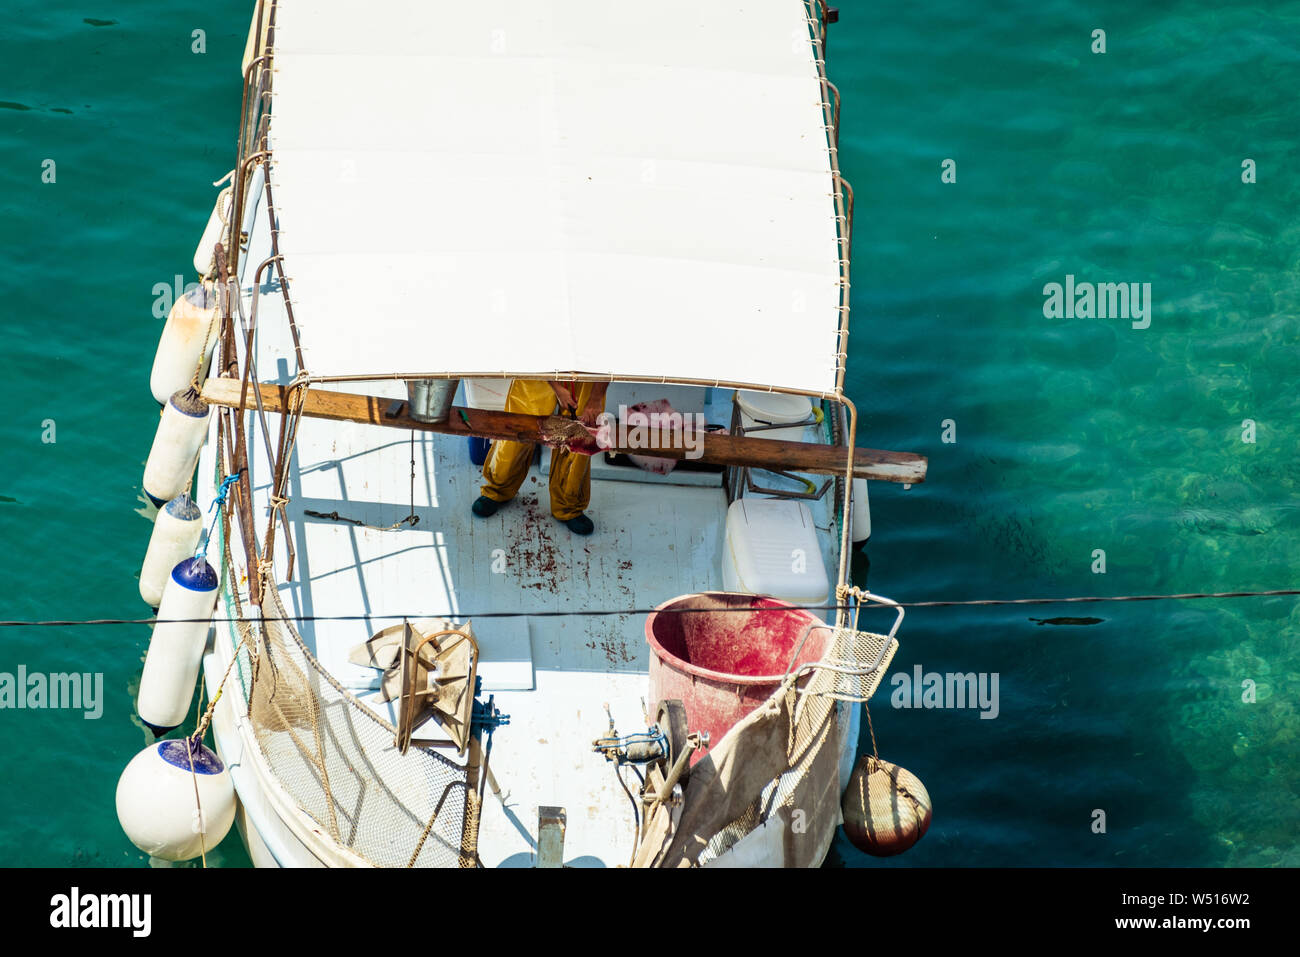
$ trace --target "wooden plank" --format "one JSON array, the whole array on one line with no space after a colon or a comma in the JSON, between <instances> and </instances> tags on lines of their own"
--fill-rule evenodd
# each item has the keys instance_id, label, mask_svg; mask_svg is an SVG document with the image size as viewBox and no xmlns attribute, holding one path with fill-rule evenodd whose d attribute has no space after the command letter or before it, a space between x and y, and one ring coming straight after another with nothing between
<instances>
[{"instance_id":1,"label":"wooden plank","mask_svg":"<svg viewBox=\"0 0 1300 957\"><path fill-rule=\"evenodd\" d=\"M410 418L406 404L394 416L387 413L394 400L375 396L313 389L308 392L302 411L304 416L487 439L549 444L543 435L559 433L570 421L558 416L538 416L456 407L447 422L427 423ZM843 474L847 460L842 447L713 433L697 435L679 429L673 434L649 432L650 444L633 448L615 447L612 451L681 459L697 449L696 459L707 463L834 475ZM927 458L911 453L857 448L854 457L854 477L915 485L925 481ZM201 395L209 404L239 408L241 404L241 382L233 378L208 378ZM272 384L261 384L262 405L267 412L281 412L287 400L288 387ZM243 406L256 409L256 398L250 392Z\"/></svg>"}]
</instances>

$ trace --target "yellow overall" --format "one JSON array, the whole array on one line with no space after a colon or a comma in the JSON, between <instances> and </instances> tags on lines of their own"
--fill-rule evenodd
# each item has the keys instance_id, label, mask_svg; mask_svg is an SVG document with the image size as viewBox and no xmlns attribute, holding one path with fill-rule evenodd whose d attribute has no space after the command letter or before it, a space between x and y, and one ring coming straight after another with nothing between
<instances>
[{"instance_id":1,"label":"yellow overall","mask_svg":"<svg viewBox=\"0 0 1300 957\"><path fill-rule=\"evenodd\" d=\"M583 513L590 503L590 456L553 449L549 480L550 503L553 516L561 521L567 521ZM509 441L494 441L483 467L484 483L480 491L483 496L497 502L507 502L516 495L527 474L536 448L535 444ZM505 412L537 415L551 415L556 408L557 398L547 381L515 379L509 388L505 405ZM592 382L580 382L574 392L579 411L585 407L591 395Z\"/></svg>"}]
</instances>

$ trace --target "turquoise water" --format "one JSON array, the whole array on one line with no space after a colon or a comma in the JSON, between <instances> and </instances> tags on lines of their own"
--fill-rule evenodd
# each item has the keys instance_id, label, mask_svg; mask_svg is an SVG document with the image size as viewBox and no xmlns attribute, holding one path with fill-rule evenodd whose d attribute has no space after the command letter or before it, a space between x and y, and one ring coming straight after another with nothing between
<instances>
[{"instance_id":1,"label":"turquoise water","mask_svg":"<svg viewBox=\"0 0 1300 957\"><path fill-rule=\"evenodd\" d=\"M1179 4L1175 13L1128 4L1023 3L987 11L970 4L844 4L829 45L830 74L844 96L840 161L857 194L850 392L864 415L864 443L930 455L930 481L911 490L873 485L874 535L858 580L901 600L1294 588L1300 563L1296 370L1300 370L1300 190L1294 172L1300 81L1300 5ZM4 417L0 421L0 618L139 617L136 571L151 527L140 513L139 477L157 415L146 384L159 325L152 286L186 273L217 179L231 167L248 3L103 3L95 9L56 0L10 4L0 55L0 249L3 253ZM895 710L884 685L871 710L882 755L918 773L936 803L933 828L916 849L886 865L1300 865L1296 693L1300 669L1300 611L1293 598L1112 605L918 609L908 613L895 670L998 673L999 717L982 721L975 710ZM103 671L104 717L88 721L73 711L0 711L6 786L0 798L0 864L143 866L116 824L112 797L120 768L149 738L129 715L149 631L140 627L9 629L0 634L0 671ZM1070 274L1080 281L1152 283L1150 328L1119 319L1044 319L1042 286ZM1096 625L1038 625L1030 618L1101 617ZM875 865L841 842L831 863ZM231 839L210 860L247 863ZM1241 183L1242 159L1256 160L1258 183ZM1107 53L1089 52L1095 28L1107 31ZM207 53L191 53L192 30L205 29ZM942 160L955 159L957 182L940 182ZM1094 549L1106 551L1106 574L1093 574ZM55 160L56 182L42 183L43 160ZM1256 422L1255 443L1242 442L1243 419ZM1092 833L1096 809L1106 812L1106 833ZM942 442L943 421L953 420L956 443ZM1254 681L1255 703L1242 702L1243 681Z\"/></svg>"}]
</instances>

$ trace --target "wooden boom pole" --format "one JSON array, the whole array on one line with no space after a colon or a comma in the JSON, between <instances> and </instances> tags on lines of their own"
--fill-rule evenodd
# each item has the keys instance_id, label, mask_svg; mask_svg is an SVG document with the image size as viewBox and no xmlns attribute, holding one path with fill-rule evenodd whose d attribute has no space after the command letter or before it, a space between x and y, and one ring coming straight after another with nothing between
<instances>
[{"instance_id":1,"label":"wooden boom pole","mask_svg":"<svg viewBox=\"0 0 1300 957\"><path fill-rule=\"evenodd\" d=\"M539 416L478 409L454 407L447 421L432 423L412 419L405 401L376 396L309 389L300 412L303 416L470 437L556 445L546 437L560 435L574 426L572 420L557 416ZM608 451L678 459L692 457L704 463L842 476L847 465L844 447L708 432L696 435L688 425L675 431L643 429L652 444L635 448L612 447ZM859 448L854 450L853 477L916 485L926 480L927 458L911 453ZM210 404L238 408L257 408L252 388L241 404L241 382L235 378L212 377L203 385L202 398ZM260 388L263 409L268 413L284 411L291 387L264 383ZM614 439L624 434L617 424L612 431Z\"/></svg>"}]
</instances>

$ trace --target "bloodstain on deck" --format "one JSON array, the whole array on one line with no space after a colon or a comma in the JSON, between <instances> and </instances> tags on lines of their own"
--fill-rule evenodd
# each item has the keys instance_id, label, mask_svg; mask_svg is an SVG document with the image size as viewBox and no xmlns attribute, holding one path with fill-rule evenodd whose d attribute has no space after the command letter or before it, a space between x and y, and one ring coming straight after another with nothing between
<instances>
[{"instance_id":1,"label":"bloodstain on deck","mask_svg":"<svg viewBox=\"0 0 1300 957\"><path fill-rule=\"evenodd\" d=\"M530 492L519 495L516 501L522 513L521 529L518 542L512 552L522 587L559 593L563 584L571 577L555 540L556 520L549 514L549 503L545 509L540 505L538 495Z\"/></svg>"}]
</instances>

